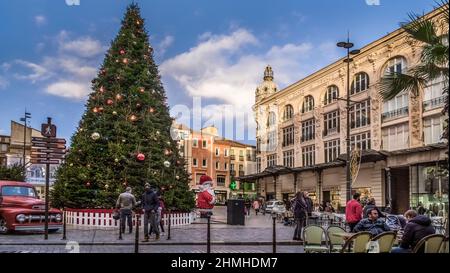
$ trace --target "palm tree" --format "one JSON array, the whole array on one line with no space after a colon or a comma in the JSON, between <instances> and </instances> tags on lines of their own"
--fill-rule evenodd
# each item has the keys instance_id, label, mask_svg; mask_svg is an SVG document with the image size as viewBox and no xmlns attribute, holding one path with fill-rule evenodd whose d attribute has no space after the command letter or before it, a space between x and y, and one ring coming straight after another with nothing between
<instances>
[{"instance_id":1,"label":"palm tree","mask_svg":"<svg viewBox=\"0 0 450 273\"><path fill-rule=\"evenodd\" d=\"M387 74L382 77L380 83L380 93L384 101L390 100L403 91L409 92L411 96L415 97L419 95L426 86L427 82L437 79L444 78L443 94L447 94L443 112L444 116L448 112L449 106L448 93L449 95L449 80L448 76L449 70L449 48L448 37L449 15L449 4L448 0L442 0L438 8L442 10L441 17L437 20L432 20L424 18L417 14L409 13L409 21L401 24L401 26L408 34L408 38L412 43L421 43L421 48L420 63L406 71L400 71ZM447 117L443 138L448 139L448 119Z\"/></svg>"}]
</instances>

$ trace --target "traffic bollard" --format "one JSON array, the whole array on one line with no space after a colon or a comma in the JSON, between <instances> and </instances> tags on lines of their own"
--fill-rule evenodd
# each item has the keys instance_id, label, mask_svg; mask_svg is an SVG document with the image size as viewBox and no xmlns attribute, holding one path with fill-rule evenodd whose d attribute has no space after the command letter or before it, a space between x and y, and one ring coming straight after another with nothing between
<instances>
[{"instance_id":1,"label":"traffic bollard","mask_svg":"<svg viewBox=\"0 0 450 273\"><path fill-rule=\"evenodd\" d=\"M135 227L136 225L135 230L136 228L135 233L135 253L139 253L139 223L140 217L139 213L136 213L136 222Z\"/></svg>"},{"instance_id":2,"label":"traffic bollard","mask_svg":"<svg viewBox=\"0 0 450 273\"><path fill-rule=\"evenodd\" d=\"M276 253L276 215L274 214L272 215L273 223L273 253Z\"/></svg>"}]
</instances>

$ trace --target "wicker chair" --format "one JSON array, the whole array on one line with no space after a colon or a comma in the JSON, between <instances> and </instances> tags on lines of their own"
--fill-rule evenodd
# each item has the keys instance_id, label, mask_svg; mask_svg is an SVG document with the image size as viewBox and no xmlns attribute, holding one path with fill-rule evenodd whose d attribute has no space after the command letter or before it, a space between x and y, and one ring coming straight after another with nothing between
<instances>
[{"instance_id":1,"label":"wicker chair","mask_svg":"<svg viewBox=\"0 0 450 273\"><path fill-rule=\"evenodd\" d=\"M378 242L379 249L379 253L390 253L397 236L396 232L392 231L388 231L377 235L371 239L371 241L376 242Z\"/></svg>"},{"instance_id":2,"label":"wicker chair","mask_svg":"<svg viewBox=\"0 0 450 273\"><path fill-rule=\"evenodd\" d=\"M449 254L449 237L447 236L444 240L444 241L441 246L440 253L445 253Z\"/></svg>"},{"instance_id":3,"label":"wicker chair","mask_svg":"<svg viewBox=\"0 0 450 273\"><path fill-rule=\"evenodd\" d=\"M345 229L339 226L333 225L334 226L329 226L327 230L328 243L330 248L330 252L334 252L337 251L337 252L341 251L342 248L345 242L343 238L339 236L334 235L332 234L339 233L345 233L346 231Z\"/></svg>"},{"instance_id":4,"label":"wicker chair","mask_svg":"<svg viewBox=\"0 0 450 273\"><path fill-rule=\"evenodd\" d=\"M303 230L302 236L304 249L306 253L313 252L329 252L329 249L327 240L325 240L325 245L323 245L323 241L324 236L326 238L325 234L326 234L325 230L320 226L316 225L307 225Z\"/></svg>"},{"instance_id":5,"label":"wicker chair","mask_svg":"<svg viewBox=\"0 0 450 273\"><path fill-rule=\"evenodd\" d=\"M441 245L442 245L445 239L445 236L440 234L433 234L425 237L420 240L414 248L412 252L414 253L418 253L423 251L425 253L439 253L441 249Z\"/></svg>"},{"instance_id":6,"label":"wicker chair","mask_svg":"<svg viewBox=\"0 0 450 273\"><path fill-rule=\"evenodd\" d=\"M372 235L370 232L366 231L356 233L346 240L346 241L341 251L341 253L342 253L346 252L347 248L349 251L347 252L356 253L367 253L367 245L371 239Z\"/></svg>"}]
</instances>

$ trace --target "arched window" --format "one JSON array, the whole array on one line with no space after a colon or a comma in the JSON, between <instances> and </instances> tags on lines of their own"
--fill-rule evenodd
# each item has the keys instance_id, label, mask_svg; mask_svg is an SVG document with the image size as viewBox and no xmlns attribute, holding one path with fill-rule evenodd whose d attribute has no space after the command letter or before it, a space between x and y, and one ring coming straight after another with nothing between
<instances>
[{"instance_id":1,"label":"arched window","mask_svg":"<svg viewBox=\"0 0 450 273\"><path fill-rule=\"evenodd\" d=\"M309 95L305 97L302 107L302 113L308 112L313 110L314 108L314 98L310 95Z\"/></svg>"},{"instance_id":2,"label":"arched window","mask_svg":"<svg viewBox=\"0 0 450 273\"><path fill-rule=\"evenodd\" d=\"M270 126L275 126L276 124L276 116L274 112L270 112L268 118L267 124L270 128Z\"/></svg>"},{"instance_id":3,"label":"arched window","mask_svg":"<svg viewBox=\"0 0 450 273\"><path fill-rule=\"evenodd\" d=\"M293 118L294 113L294 109L293 109L292 105L289 104L285 106L284 111L284 120L289 120Z\"/></svg>"},{"instance_id":4,"label":"arched window","mask_svg":"<svg viewBox=\"0 0 450 273\"><path fill-rule=\"evenodd\" d=\"M361 73L357 73L354 77L354 80L352 81L350 93L351 95L367 90L369 87L369 78L368 74L364 72L359 72Z\"/></svg>"},{"instance_id":5,"label":"arched window","mask_svg":"<svg viewBox=\"0 0 450 273\"><path fill-rule=\"evenodd\" d=\"M331 103L337 100L337 99L339 95L339 91L337 86L333 85L331 87L330 85L327 89L324 100L324 105L330 104Z\"/></svg>"},{"instance_id":6,"label":"arched window","mask_svg":"<svg viewBox=\"0 0 450 273\"><path fill-rule=\"evenodd\" d=\"M385 71L385 75L390 75L396 73L402 73L406 68L406 59L400 55L389 60L387 63Z\"/></svg>"}]
</instances>

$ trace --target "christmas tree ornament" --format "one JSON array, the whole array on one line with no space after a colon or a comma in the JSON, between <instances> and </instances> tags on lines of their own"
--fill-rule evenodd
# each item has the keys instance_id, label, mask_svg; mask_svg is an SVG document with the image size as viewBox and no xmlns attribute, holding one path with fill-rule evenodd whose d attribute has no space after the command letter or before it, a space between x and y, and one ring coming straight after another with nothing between
<instances>
[{"instance_id":1,"label":"christmas tree ornament","mask_svg":"<svg viewBox=\"0 0 450 273\"><path fill-rule=\"evenodd\" d=\"M106 103L108 104L106 105L112 105L113 104L113 100L111 99L107 99Z\"/></svg>"},{"instance_id":2,"label":"christmas tree ornament","mask_svg":"<svg viewBox=\"0 0 450 273\"><path fill-rule=\"evenodd\" d=\"M169 150L165 149L165 150L164 154L167 155L171 154L170 153Z\"/></svg>"},{"instance_id":3,"label":"christmas tree ornament","mask_svg":"<svg viewBox=\"0 0 450 273\"><path fill-rule=\"evenodd\" d=\"M122 78L120 76L116 76L116 80L120 80Z\"/></svg>"},{"instance_id":4,"label":"christmas tree ornament","mask_svg":"<svg viewBox=\"0 0 450 273\"><path fill-rule=\"evenodd\" d=\"M90 182L86 182L86 186L88 187L92 184Z\"/></svg>"},{"instance_id":5,"label":"christmas tree ornament","mask_svg":"<svg viewBox=\"0 0 450 273\"><path fill-rule=\"evenodd\" d=\"M105 90L103 86L101 86L99 90L100 93L104 93Z\"/></svg>"},{"instance_id":6,"label":"christmas tree ornament","mask_svg":"<svg viewBox=\"0 0 450 273\"><path fill-rule=\"evenodd\" d=\"M86 167L89 168L92 166L89 164L87 164Z\"/></svg>"},{"instance_id":7,"label":"christmas tree ornament","mask_svg":"<svg viewBox=\"0 0 450 273\"><path fill-rule=\"evenodd\" d=\"M73 165L73 163L71 163L68 165L72 167Z\"/></svg>"},{"instance_id":8,"label":"christmas tree ornament","mask_svg":"<svg viewBox=\"0 0 450 273\"><path fill-rule=\"evenodd\" d=\"M130 117L130 121L134 122L135 121L137 120L137 116L135 115L131 115Z\"/></svg>"},{"instance_id":9,"label":"christmas tree ornament","mask_svg":"<svg viewBox=\"0 0 450 273\"><path fill-rule=\"evenodd\" d=\"M105 188L108 189L109 187L109 185L107 184L105 184Z\"/></svg>"},{"instance_id":10,"label":"christmas tree ornament","mask_svg":"<svg viewBox=\"0 0 450 273\"><path fill-rule=\"evenodd\" d=\"M98 112L103 112L104 108L102 107L98 107Z\"/></svg>"},{"instance_id":11,"label":"christmas tree ornament","mask_svg":"<svg viewBox=\"0 0 450 273\"><path fill-rule=\"evenodd\" d=\"M114 160L116 163L120 161L118 160L120 159L116 158Z\"/></svg>"},{"instance_id":12,"label":"christmas tree ornament","mask_svg":"<svg viewBox=\"0 0 450 273\"><path fill-rule=\"evenodd\" d=\"M125 143L126 141L126 139L122 139L122 142Z\"/></svg>"},{"instance_id":13,"label":"christmas tree ornament","mask_svg":"<svg viewBox=\"0 0 450 273\"><path fill-rule=\"evenodd\" d=\"M176 180L179 180L180 176L179 178L179 175L176 175L175 179L176 177Z\"/></svg>"},{"instance_id":14,"label":"christmas tree ornament","mask_svg":"<svg viewBox=\"0 0 450 273\"><path fill-rule=\"evenodd\" d=\"M160 135L160 131L158 129L156 132L157 135Z\"/></svg>"},{"instance_id":15,"label":"christmas tree ornament","mask_svg":"<svg viewBox=\"0 0 450 273\"><path fill-rule=\"evenodd\" d=\"M152 113L154 113L154 108L150 107L152 108L149 108L149 112Z\"/></svg>"},{"instance_id":16,"label":"christmas tree ornament","mask_svg":"<svg viewBox=\"0 0 450 273\"><path fill-rule=\"evenodd\" d=\"M137 102L136 107L138 110L142 108L142 106L139 102L138 104Z\"/></svg>"},{"instance_id":17,"label":"christmas tree ornament","mask_svg":"<svg viewBox=\"0 0 450 273\"><path fill-rule=\"evenodd\" d=\"M144 93L145 92L145 88L142 87L139 89L140 93Z\"/></svg>"},{"instance_id":18,"label":"christmas tree ornament","mask_svg":"<svg viewBox=\"0 0 450 273\"><path fill-rule=\"evenodd\" d=\"M121 61L125 64L128 64L128 60L129 59L125 58Z\"/></svg>"},{"instance_id":19,"label":"christmas tree ornament","mask_svg":"<svg viewBox=\"0 0 450 273\"><path fill-rule=\"evenodd\" d=\"M171 145L170 141L165 142L168 144L166 145Z\"/></svg>"},{"instance_id":20,"label":"christmas tree ornament","mask_svg":"<svg viewBox=\"0 0 450 273\"><path fill-rule=\"evenodd\" d=\"M98 140L100 138L100 134L97 132L95 132L91 134L91 138L94 140Z\"/></svg>"},{"instance_id":21,"label":"christmas tree ornament","mask_svg":"<svg viewBox=\"0 0 450 273\"><path fill-rule=\"evenodd\" d=\"M167 169L168 168L170 167L170 162L168 161L164 161L164 165Z\"/></svg>"},{"instance_id":22,"label":"christmas tree ornament","mask_svg":"<svg viewBox=\"0 0 450 273\"><path fill-rule=\"evenodd\" d=\"M117 94L116 96L116 100L121 100L122 99L122 95L121 94Z\"/></svg>"},{"instance_id":23,"label":"christmas tree ornament","mask_svg":"<svg viewBox=\"0 0 450 273\"><path fill-rule=\"evenodd\" d=\"M118 52L122 55L124 55L126 53L125 50L122 49Z\"/></svg>"},{"instance_id":24,"label":"christmas tree ornament","mask_svg":"<svg viewBox=\"0 0 450 273\"><path fill-rule=\"evenodd\" d=\"M117 112L115 111L112 112L113 115L117 115Z\"/></svg>"},{"instance_id":25,"label":"christmas tree ornament","mask_svg":"<svg viewBox=\"0 0 450 273\"><path fill-rule=\"evenodd\" d=\"M138 19L136 22L137 25L140 25L140 21Z\"/></svg>"},{"instance_id":26,"label":"christmas tree ornament","mask_svg":"<svg viewBox=\"0 0 450 273\"><path fill-rule=\"evenodd\" d=\"M117 59L114 61L117 63L119 63L119 60Z\"/></svg>"},{"instance_id":27,"label":"christmas tree ornament","mask_svg":"<svg viewBox=\"0 0 450 273\"><path fill-rule=\"evenodd\" d=\"M143 153L139 153L136 155L136 159L139 161L144 161L145 159L145 155Z\"/></svg>"},{"instance_id":28,"label":"christmas tree ornament","mask_svg":"<svg viewBox=\"0 0 450 273\"><path fill-rule=\"evenodd\" d=\"M95 113L98 113L99 111L100 110L96 107L95 107L91 110Z\"/></svg>"}]
</instances>

